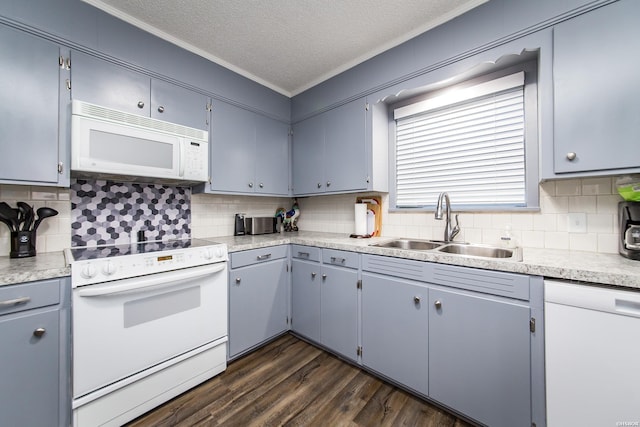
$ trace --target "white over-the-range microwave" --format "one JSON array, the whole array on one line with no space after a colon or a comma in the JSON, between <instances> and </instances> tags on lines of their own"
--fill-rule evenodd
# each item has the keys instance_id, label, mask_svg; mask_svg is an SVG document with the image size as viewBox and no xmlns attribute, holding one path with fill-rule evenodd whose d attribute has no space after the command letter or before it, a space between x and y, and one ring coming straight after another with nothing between
<instances>
[{"instance_id":1,"label":"white over-the-range microwave","mask_svg":"<svg viewBox=\"0 0 640 427\"><path fill-rule=\"evenodd\" d=\"M76 100L72 100L71 136L71 171L74 176L87 176L110 179L125 178L155 182L194 183L207 181L209 172L208 132L202 130L124 112Z\"/></svg>"}]
</instances>

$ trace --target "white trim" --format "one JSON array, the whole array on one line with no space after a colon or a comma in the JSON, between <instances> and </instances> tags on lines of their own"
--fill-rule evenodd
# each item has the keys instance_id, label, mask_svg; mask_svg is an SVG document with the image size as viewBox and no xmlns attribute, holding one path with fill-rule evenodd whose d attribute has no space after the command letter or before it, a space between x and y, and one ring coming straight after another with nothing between
<instances>
[{"instance_id":1,"label":"white trim","mask_svg":"<svg viewBox=\"0 0 640 427\"><path fill-rule=\"evenodd\" d=\"M516 73L469 87L447 91L441 95L408 105L394 110L394 119L397 120L413 115L422 113L483 96L495 93L524 85L524 71Z\"/></svg>"}]
</instances>

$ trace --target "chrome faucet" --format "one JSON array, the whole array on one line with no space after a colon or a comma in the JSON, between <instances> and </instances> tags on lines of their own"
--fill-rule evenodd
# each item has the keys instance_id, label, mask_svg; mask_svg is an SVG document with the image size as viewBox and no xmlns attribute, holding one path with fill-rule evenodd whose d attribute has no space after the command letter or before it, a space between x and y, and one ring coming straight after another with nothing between
<instances>
[{"instance_id":1,"label":"chrome faucet","mask_svg":"<svg viewBox=\"0 0 640 427\"><path fill-rule=\"evenodd\" d=\"M439 220L443 220L443 199L446 204L446 220L444 232L444 242L451 242L460 231L459 223L458 218L458 214L455 215L456 226L452 228L451 223L451 210L450 199L448 193L444 192L439 194L435 214L435 219Z\"/></svg>"}]
</instances>

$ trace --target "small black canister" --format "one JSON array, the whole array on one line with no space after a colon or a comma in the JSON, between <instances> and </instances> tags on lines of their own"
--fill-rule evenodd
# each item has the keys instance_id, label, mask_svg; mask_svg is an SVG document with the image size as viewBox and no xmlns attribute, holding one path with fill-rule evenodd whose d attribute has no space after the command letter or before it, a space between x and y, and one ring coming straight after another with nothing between
<instances>
[{"instance_id":1,"label":"small black canister","mask_svg":"<svg viewBox=\"0 0 640 427\"><path fill-rule=\"evenodd\" d=\"M35 231L15 231L11 233L11 241L10 258L18 258L31 257L36 255L36 235Z\"/></svg>"}]
</instances>

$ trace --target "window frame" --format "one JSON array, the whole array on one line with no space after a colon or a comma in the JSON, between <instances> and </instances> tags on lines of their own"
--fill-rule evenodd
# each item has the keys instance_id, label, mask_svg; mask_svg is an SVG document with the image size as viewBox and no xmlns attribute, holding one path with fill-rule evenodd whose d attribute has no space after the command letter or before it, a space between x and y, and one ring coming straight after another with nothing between
<instances>
[{"instance_id":1,"label":"window frame","mask_svg":"<svg viewBox=\"0 0 640 427\"><path fill-rule=\"evenodd\" d=\"M451 200L452 208L459 212L517 212L540 211L539 194L539 148L541 143L538 138L541 133L539 128L540 104L538 86L538 58L526 60L507 67L496 69L448 85L436 84L437 89L426 90L409 98L388 104L387 109L389 128L389 210L393 212L407 212L434 211L437 201L429 204L417 207L397 207L396 132L396 122L394 118L394 110L430 98L440 96L447 90L472 86L522 71L525 73L524 84L524 105L525 191L525 206L467 205L456 204L455 197ZM416 94L415 89L410 92Z\"/></svg>"}]
</instances>

